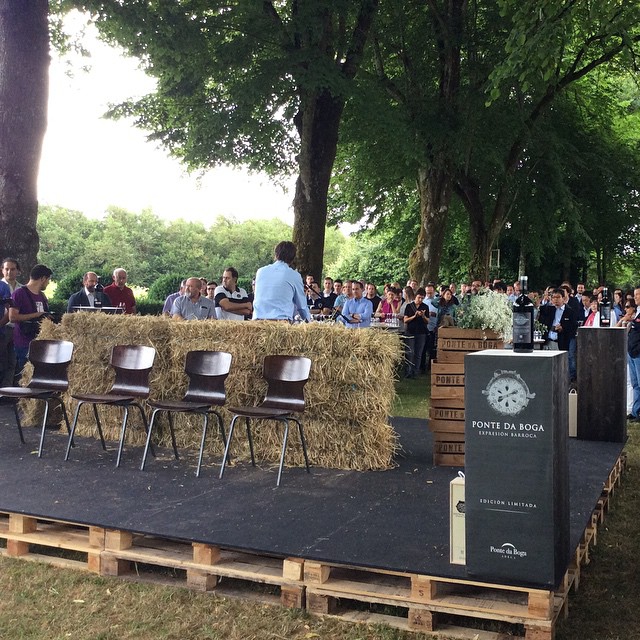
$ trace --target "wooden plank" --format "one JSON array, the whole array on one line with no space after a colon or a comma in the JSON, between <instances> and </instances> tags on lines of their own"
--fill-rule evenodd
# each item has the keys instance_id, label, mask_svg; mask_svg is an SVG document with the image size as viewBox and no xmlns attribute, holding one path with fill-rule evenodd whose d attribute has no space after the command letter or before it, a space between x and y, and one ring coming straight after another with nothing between
<instances>
[{"instance_id":1,"label":"wooden plank","mask_svg":"<svg viewBox=\"0 0 640 640\"><path fill-rule=\"evenodd\" d=\"M437 386L448 386L463 387L465 383L464 373L435 373L432 368L431 382L432 388L431 386L432 391Z\"/></svg>"},{"instance_id":2,"label":"wooden plank","mask_svg":"<svg viewBox=\"0 0 640 640\"><path fill-rule=\"evenodd\" d=\"M304 578L304 560L299 558L286 558L283 562L283 578L288 581L302 581Z\"/></svg>"},{"instance_id":3,"label":"wooden plank","mask_svg":"<svg viewBox=\"0 0 640 640\"><path fill-rule=\"evenodd\" d=\"M465 451L465 442L452 442L442 441L440 442L433 442L433 451L434 455L438 455L449 454L449 455L462 454L464 457Z\"/></svg>"},{"instance_id":4,"label":"wooden plank","mask_svg":"<svg viewBox=\"0 0 640 640\"><path fill-rule=\"evenodd\" d=\"M491 349L499 349L503 347L502 341L494 340L471 339L459 338L444 338L439 336L437 345L438 353L441 351L457 351L470 352Z\"/></svg>"},{"instance_id":5,"label":"wooden plank","mask_svg":"<svg viewBox=\"0 0 640 640\"><path fill-rule=\"evenodd\" d=\"M465 414L464 416L464 410L460 410L455 408L438 407L431 405L429 412L429 416L430 420L462 421L464 425Z\"/></svg>"},{"instance_id":6,"label":"wooden plank","mask_svg":"<svg viewBox=\"0 0 640 640\"><path fill-rule=\"evenodd\" d=\"M457 351L452 351L438 350L437 355L437 363L443 364L464 363L465 352Z\"/></svg>"},{"instance_id":7,"label":"wooden plank","mask_svg":"<svg viewBox=\"0 0 640 640\"><path fill-rule=\"evenodd\" d=\"M491 330L475 329L468 329L457 327L441 327L438 331L439 337L448 338L466 338L471 337L479 340L484 339L497 340L501 340L501 337L495 332Z\"/></svg>"},{"instance_id":8,"label":"wooden plank","mask_svg":"<svg viewBox=\"0 0 640 640\"><path fill-rule=\"evenodd\" d=\"M304 586L300 585L282 585L281 590L280 603L284 606L290 608L304 608L306 603L306 590Z\"/></svg>"},{"instance_id":9,"label":"wooden plank","mask_svg":"<svg viewBox=\"0 0 640 640\"><path fill-rule=\"evenodd\" d=\"M211 591L217 586L219 577L208 572L197 569L187 569L187 586L195 590L202 591Z\"/></svg>"},{"instance_id":10,"label":"wooden plank","mask_svg":"<svg viewBox=\"0 0 640 640\"><path fill-rule=\"evenodd\" d=\"M431 400L446 399L460 399L464 401L464 386L460 387L452 386L441 386L437 387L431 387Z\"/></svg>"},{"instance_id":11,"label":"wooden plank","mask_svg":"<svg viewBox=\"0 0 640 640\"><path fill-rule=\"evenodd\" d=\"M37 529L37 521L35 518L19 514L10 514L9 521L9 532L18 534L27 533L34 533Z\"/></svg>"},{"instance_id":12,"label":"wooden plank","mask_svg":"<svg viewBox=\"0 0 640 640\"><path fill-rule=\"evenodd\" d=\"M445 375L458 374L464 374L464 362L456 363L449 363L435 362L435 361L431 363L431 370L432 374L441 374Z\"/></svg>"},{"instance_id":13,"label":"wooden plank","mask_svg":"<svg viewBox=\"0 0 640 640\"><path fill-rule=\"evenodd\" d=\"M447 408L464 409L464 398L434 398L432 397L430 401L430 406L438 408Z\"/></svg>"},{"instance_id":14,"label":"wooden plank","mask_svg":"<svg viewBox=\"0 0 640 640\"><path fill-rule=\"evenodd\" d=\"M109 529L105 531L105 548L111 550L123 550L131 547L133 538L132 534L129 532Z\"/></svg>"},{"instance_id":15,"label":"wooden plank","mask_svg":"<svg viewBox=\"0 0 640 640\"><path fill-rule=\"evenodd\" d=\"M304 582L312 584L324 584L330 578L331 569L328 565L310 561L306 561L304 564Z\"/></svg>"},{"instance_id":16,"label":"wooden plank","mask_svg":"<svg viewBox=\"0 0 640 640\"><path fill-rule=\"evenodd\" d=\"M437 435L440 439L447 439L443 437L446 435L462 436L461 440L464 440L465 429L465 425L464 421L448 420L436 420L430 419L429 424L429 429L434 435L434 439L438 440ZM457 441L460 438L453 438Z\"/></svg>"},{"instance_id":17,"label":"wooden plank","mask_svg":"<svg viewBox=\"0 0 640 640\"><path fill-rule=\"evenodd\" d=\"M193 561L198 564L208 565L212 565L220 561L221 555L220 548L211 545L193 542Z\"/></svg>"},{"instance_id":18,"label":"wooden plank","mask_svg":"<svg viewBox=\"0 0 640 640\"><path fill-rule=\"evenodd\" d=\"M465 459L464 454L454 453L455 454L443 453L439 453L433 452L433 464L436 466L440 466L465 467Z\"/></svg>"}]
</instances>

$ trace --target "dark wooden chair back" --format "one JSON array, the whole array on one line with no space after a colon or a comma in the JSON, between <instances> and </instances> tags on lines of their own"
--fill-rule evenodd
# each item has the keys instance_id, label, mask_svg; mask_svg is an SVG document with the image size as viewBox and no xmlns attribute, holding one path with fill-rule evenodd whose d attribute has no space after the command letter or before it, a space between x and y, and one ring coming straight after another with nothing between
<instances>
[{"instance_id":1,"label":"dark wooden chair back","mask_svg":"<svg viewBox=\"0 0 640 640\"><path fill-rule=\"evenodd\" d=\"M72 342L55 340L35 340L30 343L29 352L29 360L33 366L33 375L27 387L35 389L48 389L62 392L67 390L69 385L68 378L68 368L72 358L74 346Z\"/></svg>"},{"instance_id":2,"label":"dark wooden chair back","mask_svg":"<svg viewBox=\"0 0 640 640\"><path fill-rule=\"evenodd\" d=\"M189 385L183 400L187 402L205 403L209 405L223 406L226 401L225 381L229 374L232 360L231 354L226 352L212 351L191 351L186 355L185 366L185 372L189 378Z\"/></svg>"},{"instance_id":3,"label":"dark wooden chair back","mask_svg":"<svg viewBox=\"0 0 640 640\"><path fill-rule=\"evenodd\" d=\"M305 407L304 387L308 380L311 366L311 360L303 356L270 355L264 358L263 375L268 384L268 389L261 407L297 412L303 412Z\"/></svg>"},{"instance_id":4,"label":"dark wooden chair back","mask_svg":"<svg viewBox=\"0 0 640 640\"><path fill-rule=\"evenodd\" d=\"M148 396L150 391L149 384L149 377L154 361L156 352L153 347L141 345L115 345L112 350L110 363L115 372L115 381L109 393L112 394L144 398Z\"/></svg>"}]
</instances>

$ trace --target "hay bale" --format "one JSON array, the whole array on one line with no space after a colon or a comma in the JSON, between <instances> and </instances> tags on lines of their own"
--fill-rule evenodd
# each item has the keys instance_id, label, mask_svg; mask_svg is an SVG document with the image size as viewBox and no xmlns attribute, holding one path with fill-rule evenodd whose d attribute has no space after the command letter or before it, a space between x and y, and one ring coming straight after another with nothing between
<instances>
[{"instance_id":1,"label":"hay bale","mask_svg":"<svg viewBox=\"0 0 640 640\"><path fill-rule=\"evenodd\" d=\"M69 371L71 390L101 392L108 390L112 380L108 364L111 347L117 344L146 344L156 348L157 354L151 378L151 398L181 398L188 381L183 371L186 353L193 349L224 350L233 354L232 368L226 383L228 406L254 404L260 401L266 390L261 376L263 359L266 354L305 355L312 360L310 379L305 388L307 407L303 421L311 461L316 466L364 470L389 468L398 445L396 434L387 422L395 392L394 381L395 369L403 354L399 336L380 330L349 330L341 326L314 323L291 326L285 323L213 321L179 323L157 317L110 316L103 314L71 314L64 317L60 326L44 326L40 337L71 340L75 346L74 359ZM258 459L273 462L280 460L281 432L271 421L261 425L258 421L255 431L255 451ZM200 417L175 416L176 434L179 447L194 449L199 447L202 424ZM106 439L116 440L120 430L121 410L100 407ZM286 464L298 466L305 464L296 430L291 429ZM249 460L248 442L242 427L234 435L233 456ZM95 425L90 411L86 408L81 414L77 433L95 436ZM131 411L132 427L126 442L143 443L144 434L139 417ZM212 421L206 451L219 457L223 451L216 431L217 425ZM160 428L161 445L169 445L168 429ZM222 413L226 428L230 422L231 414L223 408ZM76 410L68 395L65 399L68 410Z\"/></svg>"}]
</instances>

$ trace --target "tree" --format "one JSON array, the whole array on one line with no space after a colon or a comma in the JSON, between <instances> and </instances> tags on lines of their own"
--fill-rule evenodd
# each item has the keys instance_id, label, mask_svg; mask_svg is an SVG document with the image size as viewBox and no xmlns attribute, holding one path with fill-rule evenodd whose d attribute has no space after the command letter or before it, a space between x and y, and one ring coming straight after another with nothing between
<instances>
[{"instance_id":1,"label":"tree","mask_svg":"<svg viewBox=\"0 0 640 640\"><path fill-rule=\"evenodd\" d=\"M297 244L299 268L320 278L327 213L327 194L338 141L339 125L351 85L358 71L379 0L262 0L239 0L235 3L207 0L155 3L143 1L95 0L62 0L63 5L89 10L104 37L140 59L147 72L159 79L156 92L138 101L124 104L113 110L113 115L133 116L137 125L151 131L150 138L158 141L193 169L224 163L239 164L278 175L297 167L298 175L295 192L293 241Z\"/></svg>"},{"instance_id":2,"label":"tree","mask_svg":"<svg viewBox=\"0 0 640 640\"><path fill-rule=\"evenodd\" d=\"M590 3L551 1L541 6L509 0L469 3L463 0L389 0L381 4L366 75L361 74L362 93L360 99L350 102L345 137L349 139L353 122L360 122L353 142L357 150L350 157L387 152L376 170L403 177L392 188L414 178L420 198L420 230L409 271L420 279L437 279L448 214L454 196L467 211L471 245L470 272L486 279L490 254L536 168L529 149L545 136L545 116L559 97L570 88L580 92L580 82L601 67L612 73L616 66L632 63L638 43L639 5L625 2ZM379 144L392 116L405 146ZM380 105L382 91L387 101L385 109L371 109L370 104Z\"/></svg>"},{"instance_id":3,"label":"tree","mask_svg":"<svg viewBox=\"0 0 640 640\"><path fill-rule=\"evenodd\" d=\"M37 179L43 139L46 129L48 90L49 44L48 25L48 0L0 0L0 251L3 256L12 255L20 261L26 274L35 263L38 250L38 235L36 230L37 210Z\"/></svg>"}]
</instances>

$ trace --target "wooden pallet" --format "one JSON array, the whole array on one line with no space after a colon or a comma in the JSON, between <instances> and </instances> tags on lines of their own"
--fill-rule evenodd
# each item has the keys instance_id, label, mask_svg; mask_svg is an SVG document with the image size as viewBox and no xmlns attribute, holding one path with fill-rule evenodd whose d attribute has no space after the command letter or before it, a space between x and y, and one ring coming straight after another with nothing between
<instances>
[{"instance_id":1,"label":"wooden pallet","mask_svg":"<svg viewBox=\"0 0 640 640\"><path fill-rule=\"evenodd\" d=\"M275 600L288 607L305 608L313 614L336 616L346 621L387 624L393 627L459 638L482 640L499 640L505 637L529 640L553 640L557 619L568 616L569 593L579 587L582 567L590 562L590 550L597 542L597 531L604 519L625 467L626 457L622 454L606 480L603 491L562 582L557 590L532 589L468 580L373 569L313 561L309 559L252 554L195 542L180 541L91 526L37 518L13 513L0 513L0 540L6 540L6 548L0 549L2 555L131 580L165 581L158 577L157 567L173 571L171 584L271 602ZM256 595L256 586L266 585L269 593Z\"/></svg>"}]
</instances>

